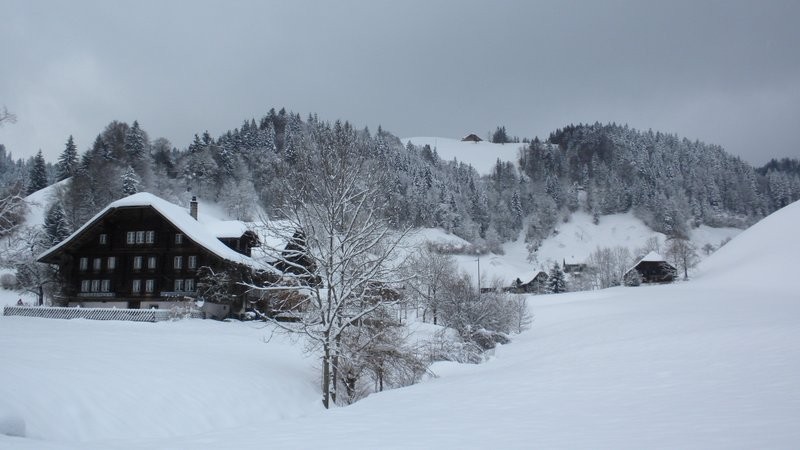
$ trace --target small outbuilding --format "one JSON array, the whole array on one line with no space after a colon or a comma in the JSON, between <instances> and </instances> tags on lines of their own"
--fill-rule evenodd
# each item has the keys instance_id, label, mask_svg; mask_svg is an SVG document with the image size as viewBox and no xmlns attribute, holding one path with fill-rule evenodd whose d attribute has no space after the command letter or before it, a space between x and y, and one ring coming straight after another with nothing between
<instances>
[{"instance_id":1,"label":"small outbuilding","mask_svg":"<svg viewBox=\"0 0 800 450\"><path fill-rule=\"evenodd\" d=\"M462 138L462 141L469 142L481 142L482 140L480 137L473 133L472 133Z\"/></svg>"},{"instance_id":2,"label":"small outbuilding","mask_svg":"<svg viewBox=\"0 0 800 450\"><path fill-rule=\"evenodd\" d=\"M636 263L633 268L629 269L625 274L625 279L628 279L630 274L634 271L638 272L640 278L642 283L667 283L672 282L676 278L677 272L676 268L667 262L662 256L655 252L650 252Z\"/></svg>"}]
</instances>

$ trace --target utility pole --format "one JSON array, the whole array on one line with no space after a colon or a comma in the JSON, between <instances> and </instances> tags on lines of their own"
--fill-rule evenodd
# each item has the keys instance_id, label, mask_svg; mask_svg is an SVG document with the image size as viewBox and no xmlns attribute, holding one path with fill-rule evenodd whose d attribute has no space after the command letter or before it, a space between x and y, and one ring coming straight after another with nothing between
<instances>
[{"instance_id":1,"label":"utility pole","mask_svg":"<svg viewBox=\"0 0 800 450\"><path fill-rule=\"evenodd\" d=\"M478 277L477 281L478 287L478 295L480 299L481 293L481 283L480 264L480 256L478 256L477 260L476 258L477 263Z\"/></svg>"}]
</instances>

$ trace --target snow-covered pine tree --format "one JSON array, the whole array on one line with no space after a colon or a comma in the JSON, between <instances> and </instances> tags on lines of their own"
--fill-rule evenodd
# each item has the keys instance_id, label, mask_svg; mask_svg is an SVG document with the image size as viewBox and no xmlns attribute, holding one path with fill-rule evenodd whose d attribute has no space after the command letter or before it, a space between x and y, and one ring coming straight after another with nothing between
<instances>
[{"instance_id":1,"label":"snow-covered pine tree","mask_svg":"<svg viewBox=\"0 0 800 450\"><path fill-rule=\"evenodd\" d=\"M144 133L139 126L138 121L134 121L133 125L129 129L125 137L125 142L124 146L127 158L130 163L134 163L143 159L145 155L146 145L146 139Z\"/></svg>"},{"instance_id":2,"label":"snow-covered pine tree","mask_svg":"<svg viewBox=\"0 0 800 450\"><path fill-rule=\"evenodd\" d=\"M57 165L57 180L60 181L75 175L78 167L78 152L72 135L70 135L64 149L59 158Z\"/></svg>"},{"instance_id":3,"label":"snow-covered pine tree","mask_svg":"<svg viewBox=\"0 0 800 450\"><path fill-rule=\"evenodd\" d=\"M557 261L553 266L549 272L549 276L547 282L547 289L549 293L559 293L566 292L567 288L566 277L563 271Z\"/></svg>"},{"instance_id":4,"label":"snow-covered pine tree","mask_svg":"<svg viewBox=\"0 0 800 450\"><path fill-rule=\"evenodd\" d=\"M136 194L139 190L141 182L140 178L138 176L132 167L128 166L122 177L122 191L124 195L131 195Z\"/></svg>"},{"instance_id":5,"label":"snow-covered pine tree","mask_svg":"<svg viewBox=\"0 0 800 450\"><path fill-rule=\"evenodd\" d=\"M514 228L517 230L522 227L522 221L524 215L520 198L518 191L514 191L512 196L511 207L513 215L514 221Z\"/></svg>"},{"instance_id":6,"label":"snow-covered pine tree","mask_svg":"<svg viewBox=\"0 0 800 450\"><path fill-rule=\"evenodd\" d=\"M57 202L50 206L46 213L44 223L45 239L46 241L45 246L50 247L56 245L70 235L71 231L63 208L60 203Z\"/></svg>"},{"instance_id":7,"label":"snow-covered pine tree","mask_svg":"<svg viewBox=\"0 0 800 450\"><path fill-rule=\"evenodd\" d=\"M33 159L29 175L27 194L29 195L48 186L47 173L46 164L41 150L40 149Z\"/></svg>"}]
</instances>

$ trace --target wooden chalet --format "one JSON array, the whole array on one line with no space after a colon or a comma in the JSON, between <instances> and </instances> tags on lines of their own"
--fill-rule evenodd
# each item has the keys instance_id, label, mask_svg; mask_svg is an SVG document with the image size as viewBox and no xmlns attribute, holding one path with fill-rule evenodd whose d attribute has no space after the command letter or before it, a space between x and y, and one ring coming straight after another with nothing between
<instances>
[{"instance_id":1,"label":"wooden chalet","mask_svg":"<svg viewBox=\"0 0 800 450\"><path fill-rule=\"evenodd\" d=\"M154 308L169 308L180 302L197 297L198 269L205 267L215 271L244 272L256 268L265 269L250 257L252 247L259 245L259 238L241 221L221 221L201 216L199 221L196 198L192 199L189 210L147 193L138 193L111 203L66 239L41 255L37 261L58 266L61 283L60 295L56 295L56 303L65 306L141 309ZM229 314L228 304L217 306L212 315L223 317ZM238 300L243 310L244 292L241 292ZM277 280L279 271L272 269ZM234 301L231 308L238 309Z\"/></svg>"},{"instance_id":2,"label":"wooden chalet","mask_svg":"<svg viewBox=\"0 0 800 450\"><path fill-rule=\"evenodd\" d=\"M531 280L524 284L518 277L515 281L514 284L508 291L514 293L544 293L546 290L546 284L549 277L547 273L543 271L539 271Z\"/></svg>"},{"instance_id":3,"label":"wooden chalet","mask_svg":"<svg viewBox=\"0 0 800 450\"><path fill-rule=\"evenodd\" d=\"M663 257L654 252L650 252L640 260L630 269L625 274L626 279L629 273L636 271L639 275L642 283L668 283L674 281L677 275L677 271L675 267L665 261Z\"/></svg>"},{"instance_id":4,"label":"wooden chalet","mask_svg":"<svg viewBox=\"0 0 800 450\"><path fill-rule=\"evenodd\" d=\"M482 140L480 137L473 133L471 133L461 139L462 141L469 142L473 142L478 143L476 142L481 142Z\"/></svg>"}]
</instances>

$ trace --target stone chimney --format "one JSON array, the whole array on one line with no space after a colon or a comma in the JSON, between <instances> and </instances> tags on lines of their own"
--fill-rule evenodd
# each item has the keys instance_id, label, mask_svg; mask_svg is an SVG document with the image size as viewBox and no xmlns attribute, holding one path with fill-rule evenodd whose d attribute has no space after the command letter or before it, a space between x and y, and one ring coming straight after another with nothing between
<instances>
[{"instance_id":1,"label":"stone chimney","mask_svg":"<svg viewBox=\"0 0 800 450\"><path fill-rule=\"evenodd\" d=\"M198 214L198 203L196 197L197 196L193 196L190 203L190 215L196 220L197 220Z\"/></svg>"}]
</instances>

